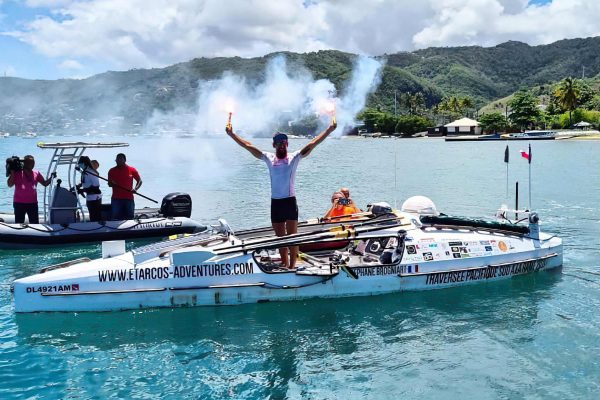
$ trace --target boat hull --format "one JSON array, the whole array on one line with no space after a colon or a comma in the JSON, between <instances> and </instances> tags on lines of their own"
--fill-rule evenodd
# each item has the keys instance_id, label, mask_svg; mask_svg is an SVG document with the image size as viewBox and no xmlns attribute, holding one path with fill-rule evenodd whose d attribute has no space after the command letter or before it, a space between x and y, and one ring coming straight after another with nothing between
<instances>
[{"instance_id":1,"label":"boat hull","mask_svg":"<svg viewBox=\"0 0 600 400\"><path fill-rule=\"evenodd\" d=\"M183 234L189 234L202 231L205 227L192 219L181 217L173 218L152 218L133 220L97 222L82 222L65 225L55 224L33 224L29 225L0 223L0 249L15 249L38 248L72 245L91 242L98 242L113 240L133 240L147 238L165 237L170 235Z\"/></svg>"},{"instance_id":2,"label":"boat hull","mask_svg":"<svg viewBox=\"0 0 600 400\"><path fill-rule=\"evenodd\" d=\"M476 256L474 251L468 250L474 256L447 259L442 252L440 257L427 261L421 256L430 252L415 254L405 253L401 261L394 264L360 265L349 268L352 274L343 269L329 270L274 272L265 271L253 255L239 253L212 258L206 262L206 251L194 249L176 251L136 263L136 256L130 253L107 260L96 260L35 275L15 281L13 285L16 312L75 311L112 311L147 308L235 305L273 301L290 301L306 299L377 295L398 292L438 289L508 279L515 276L555 269L562 265L562 243L559 238L547 237L543 242L526 238L499 236L502 243L487 255ZM420 241L413 237L413 243L428 243L443 246L428 238ZM493 236L481 235L488 243ZM470 239L482 239L469 233Z\"/></svg>"}]
</instances>

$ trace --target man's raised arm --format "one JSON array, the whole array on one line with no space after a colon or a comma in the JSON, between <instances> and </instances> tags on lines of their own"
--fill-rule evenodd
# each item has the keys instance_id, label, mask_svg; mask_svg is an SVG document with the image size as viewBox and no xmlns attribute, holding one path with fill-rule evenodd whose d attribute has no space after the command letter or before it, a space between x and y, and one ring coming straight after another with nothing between
<instances>
[{"instance_id":1,"label":"man's raised arm","mask_svg":"<svg viewBox=\"0 0 600 400\"><path fill-rule=\"evenodd\" d=\"M337 125L334 119L328 128L310 141L301 151L302 157L307 157L317 145L321 143L328 135L336 129Z\"/></svg>"},{"instance_id":2,"label":"man's raised arm","mask_svg":"<svg viewBox=\"0 0 600 400\"><path fill-rule=\"evenodd\" d=\"M255 157L258 159L262 159L262 152L256 147L248 141L244 140L233 132L231 124L227 124L225 131L235 142L248 151Z\"/></svg>"}]
</instances>

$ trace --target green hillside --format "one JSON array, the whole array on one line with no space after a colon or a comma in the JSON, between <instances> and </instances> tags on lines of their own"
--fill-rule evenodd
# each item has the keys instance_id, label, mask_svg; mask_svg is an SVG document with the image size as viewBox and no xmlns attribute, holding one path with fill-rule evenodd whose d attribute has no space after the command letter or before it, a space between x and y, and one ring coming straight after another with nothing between
<instances>
[{"instance_id":1,"label":"green hillside","mask_svg":"<svg viewBox=\"0 0 600 400\"><path fill-rule=\"evenodd\" d=\"M100 118L117 115L132 123L142 122L156 110L168 110L184 105L193 110L196 102L198 81L219 78L226 70L241 75L251 82L259 82L264 79L266 62L279 54L285 54L289 71L306 70L316 79L329 79L341 90L350 76L355 55L331 50L301 54L288 52L247 59L238 57L200 58L163 68L130 70L121 72L108 72L80 80L65 79L52 81L33 80L5 77L0 79L0 116L40 120L49 127L59 126L66 120ZM422 93L427 107L431 107L447 96L468 96L474 100L475 108L479 108L494 100L508 96L520 89L551 84L569 76L580 77L584 66L586 76L596 76L600 71L600 37L581 39L564 40L547 45L533 46L517 42L508 42L492 47L478 47L430 48L413 52L405 52L381 56L386 62L381 84L368 100L368 106L391 112L394 106L394 93Z\"/></svg>"}]
</instances>

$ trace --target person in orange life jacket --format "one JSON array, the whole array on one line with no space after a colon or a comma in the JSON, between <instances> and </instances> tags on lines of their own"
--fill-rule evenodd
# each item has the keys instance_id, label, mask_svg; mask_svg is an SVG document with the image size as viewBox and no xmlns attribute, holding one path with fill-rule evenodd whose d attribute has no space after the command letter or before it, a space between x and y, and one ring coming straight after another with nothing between
<instances>
[{"instance_id":1,"label":"person in orange life jacket","mask_svg":"<svg viewBox=\"0 0 600 400\"><path fill-rule=\"evenodd\" d=\"M357 213L362 211L356 207L341 191L333 192L331 199L332 206L325 215L323 219L329 219L333 217L339 217L346 216ZM341 219L336 218L337 221Z\"/></svg>"},{"instance_id":2,"label":"person in orange life jacket","mask_svg":"<svg viewBox=\"0 0 600 400\"><path fill-rule=\"evenodd\" d=\"M255 157L265 162L269 170L271 183L271 220L273 229L277 237L297 233L298 219L298 209L295 194L295 175L298 164L301 159L307 157L337 126L334 119L329 127L314 138L300 150L288 154L288 136L279 132L273 135L273 147L276 153L263 152L248 141L235 134L230 123L226 124L226 132L235 142L248 151ZM279 248L283 268L295 269L298 250L297 245L290 248L288 260L288 248Z\"/></svg>"},{"instance_id":3,"label":"person in orange life jacket","mask_svg":"<svg viewBox=\"0 0 600 400\"><path fill-rule=\"evenodd\" d=\"M15 187L13 203L15 218L15 223L24 223L25 219L25 215L27 215L29 224L39 224L39 215L37 195L37 184L39 183L45 187L49 185L54 177L57 177L54 171L48 179L44 179L43 175L38 171L33 169L35 165L34 157L30 155L25 155L23 163L23 170L19 171L11 171L7 181L8 187Z\"/></svg>"},{"instance_id":4,"label":"person in orange life jacket","mask_svg":"<svg viewBox=\"0 0 600 400\"><path fill-rule=\"evenodd\" d=\"M108 173L108 184L113 190L111 201L111 216L113 220L128 220L134 218L135 206L133 194L141 187L142 183L141 177L136 169L126 164L126 155L120 152L116 157L116 166L110 169ZM136 185L133 189L133 181L136 180Z\"/></svg>"},{"instance_id":5,"label":"person in orange life jacket","mask_svg":"<svg viewBox=\"0 0 600 400\"><path fill-rule=\"evenodd\" d=\"M354 207L360 211L356 211L358 212L362 212L354 203L350 195L349 189L345 187L343 187L338 191L341 192L348 201L348 205Z\"/></svg>"}]
</instances>

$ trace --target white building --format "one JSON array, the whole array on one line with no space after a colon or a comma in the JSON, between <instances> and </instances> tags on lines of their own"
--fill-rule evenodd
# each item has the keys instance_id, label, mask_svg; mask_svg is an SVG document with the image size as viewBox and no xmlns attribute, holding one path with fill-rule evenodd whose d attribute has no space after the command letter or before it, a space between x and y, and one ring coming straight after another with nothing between
<instances>
[{"instance_id":1,"label":"white building","mask_svg":"<svg viewBox=\"0 0 600 400\"><path fill-rule=\"evenodd\" d=\"M479 122L465 117L454 121L448 124L444 125L445 130L447 135L457 135L470 134L479 135L481 134L481 130Z\"/></svg>"}]
</instances>

